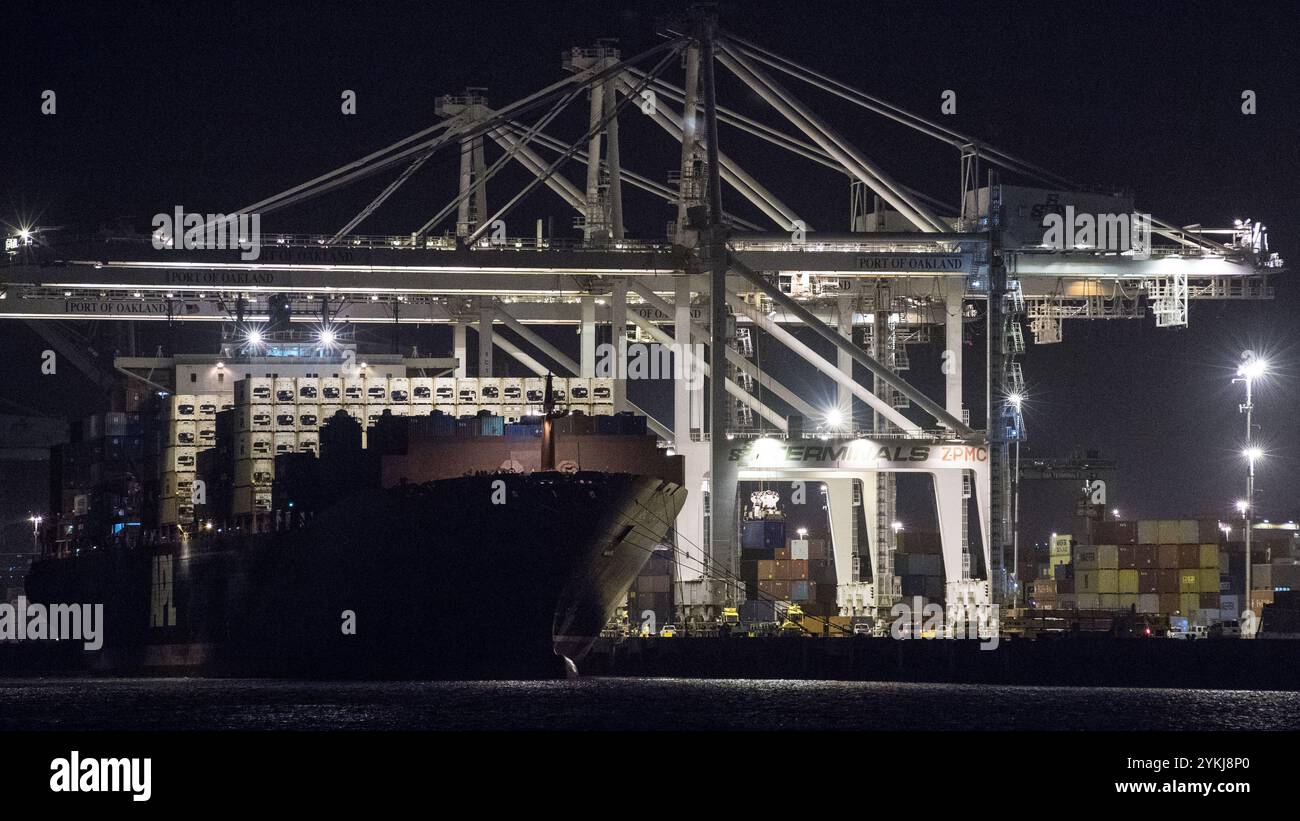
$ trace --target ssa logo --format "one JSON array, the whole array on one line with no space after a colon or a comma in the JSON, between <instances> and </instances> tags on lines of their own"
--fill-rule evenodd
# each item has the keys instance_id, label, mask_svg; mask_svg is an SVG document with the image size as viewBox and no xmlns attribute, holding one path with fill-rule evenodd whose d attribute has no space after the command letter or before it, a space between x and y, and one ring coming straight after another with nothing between
<instances>
[{"instance_id":1,"label":"ssa logo","mask_svg":"<svg viewBox=\"0 0 1300 821\"><path fill-rule=\"evenodd\" d=\"M55 758L51 763L50 788L52 792L119 792L130 793L134 802L148 801L151 796L151 758L80 758L79 751L73 750L68 758Z\"/></svg>"}]
</instances>

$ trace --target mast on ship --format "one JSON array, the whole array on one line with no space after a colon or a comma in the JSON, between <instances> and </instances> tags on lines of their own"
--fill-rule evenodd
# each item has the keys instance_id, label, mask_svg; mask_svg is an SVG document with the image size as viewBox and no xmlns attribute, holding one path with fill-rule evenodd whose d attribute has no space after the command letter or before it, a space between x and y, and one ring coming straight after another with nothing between
<instances>
[{"instance_id":1,"label":"mast on ship","mask_svg":"<svg viewBox=\"0 0 1300 821\"><path fill-rule=\"evenodd\" d=\"M556 415L553 391L552 374L548 372L546 378L544 391L541 464L540 469L544 471L555 471L555 462L554 419Z\"/></svg>"}]
</instances>

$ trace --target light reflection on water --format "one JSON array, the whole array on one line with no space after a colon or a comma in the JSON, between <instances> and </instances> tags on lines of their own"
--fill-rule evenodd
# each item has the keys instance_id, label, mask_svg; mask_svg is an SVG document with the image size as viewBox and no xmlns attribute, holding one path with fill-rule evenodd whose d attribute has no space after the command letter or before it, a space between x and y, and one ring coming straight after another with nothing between
<instances>
[{"instance_id":1,"label":"light reflection on water","mask_svg":"<svg viewBox=\"0 0 1300 821\"><path fill-rule=\"evenodd\" d=\"M321 682L219 679L0 679L0 729L71 730L89 729L198 730L322 729L533 730L597 729L852 730L1300 730L1300 692L1040 687L784 680L599 679L531 682Z\"/></svg>"}]
</instances>

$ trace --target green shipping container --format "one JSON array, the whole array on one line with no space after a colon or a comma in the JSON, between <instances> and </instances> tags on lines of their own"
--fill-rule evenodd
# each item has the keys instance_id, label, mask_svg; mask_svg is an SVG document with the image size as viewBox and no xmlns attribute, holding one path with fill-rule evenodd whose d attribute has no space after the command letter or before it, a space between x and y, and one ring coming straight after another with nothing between
<instances>
[{"instance_id":1,"label":"green shipping container","mask_svg":"<svg viewBox=\"0 0 1300 821\"><path fill-rule=\"evenodd\" d=\"M1207 569L1211 568L1215 569L1219 569L1219 549L1217 544L1202 544L1200 547L1200 562L1199 566L1203 569Z\"/></svg>"},{"instance_id":2,"label":"green shipping container","mask_svg":"<svg viewBox=\"0 0 1300 821\"><path fill-rule=\"evenodd\" d=\"M1116 594L1120 592L1119 587L1119 571L1116 569L1102 569L1097 571L1098 581L1098 592L1102 594Z\"/></svg>"}]
</instances>

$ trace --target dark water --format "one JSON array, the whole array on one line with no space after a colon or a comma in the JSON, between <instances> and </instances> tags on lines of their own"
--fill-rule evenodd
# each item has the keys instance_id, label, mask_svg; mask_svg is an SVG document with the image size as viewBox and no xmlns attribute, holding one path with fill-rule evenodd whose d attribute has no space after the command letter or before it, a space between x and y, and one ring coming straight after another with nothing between
<instances>
[{"instance_id":1,"label":"dark water","mask_svg":"<svg viewBox=\"0 0 1300 821\"><path fill-rule=\"evenodd\" d=\"M344 730L349 729L416 730L723 729L754 730L1300 730L1300 692L1259 692L1220 690L1124 689L754 680L610 679L533 682L307 682L213 679L0 679L0 730Z\"/></svg>"}]
</instances>

